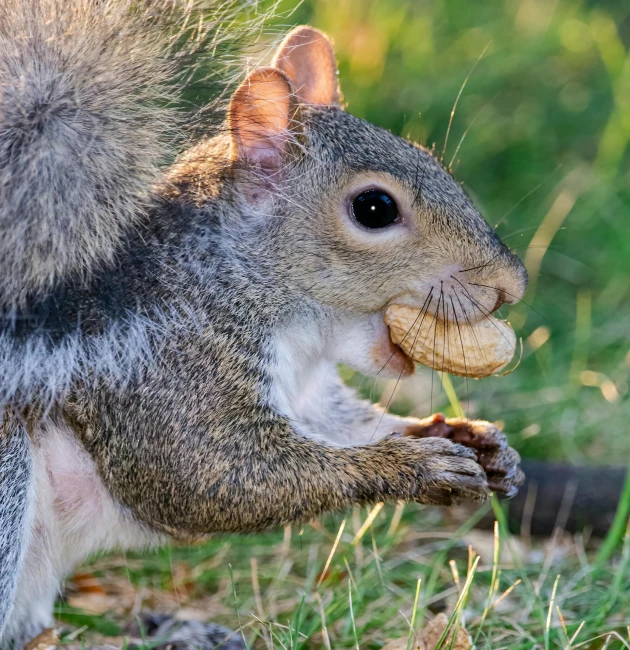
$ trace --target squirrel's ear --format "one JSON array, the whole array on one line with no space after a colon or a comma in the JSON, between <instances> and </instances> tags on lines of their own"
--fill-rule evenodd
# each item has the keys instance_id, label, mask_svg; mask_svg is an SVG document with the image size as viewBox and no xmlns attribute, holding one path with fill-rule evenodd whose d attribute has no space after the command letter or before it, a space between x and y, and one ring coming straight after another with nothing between
<instances>
[{"instance_id":1,"label":"squirrel's ear","mask_svg":"<svg viewBox=\"0 0 630 650\"><path fill-rule=\"evenodd\" d=\"M283 156L290 142L296 134L298 108L291 82L283 72L275 68L268 67L257 70L250 74L233 95L228 110L228 123L232 140L232 158L251 162L270 172L274 172L281 168Z\"/></svg>"},{"instance_id":2,"label":"squirrel's ear","mask_svg":"<svg viewBox=\"0 0 630 650\"><path fill-rule=\"evenodd\" d=\"M279 47L274 57L272 65L286 73L293 83L297 97L301 103L319 105L340 105L340 99L337 66L332 44L326 35L320 31L309 26L300 26L290 32Z\"/></svg>"}]
</instances>

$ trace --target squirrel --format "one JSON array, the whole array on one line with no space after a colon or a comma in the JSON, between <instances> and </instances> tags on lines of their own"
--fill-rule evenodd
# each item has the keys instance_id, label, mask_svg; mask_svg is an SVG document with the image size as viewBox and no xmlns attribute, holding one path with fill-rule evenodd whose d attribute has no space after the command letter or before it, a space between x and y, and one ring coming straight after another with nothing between
<instances>
[{"instance_id":1,"label":"squirrel","mask_svg":"<svg viewBox=\"0 0 630 650\"><path fill-rule=\"evenodd\" d=\"M223 18L238 5L108 0L3 0L0 6L0 516L0 647L18 647L52 623L53 604L63 578L92 551L157 544L168 538L187 539L213 532L248 532L305 520L352 505L403 500L446 505L466 499L483 500L491 490L510 495L523 483L518 456L492 423L432 416L424 420L398 417L357 397L337 376L340 362L368 376L399 377L413 373L413 362L391 342L382 313L395 300L464 327L522 296L528 279L523 265L490 228L461 187L431 152L351 115L344 108L331 40L307 25L288 32L268 66L252 69L228 100L192 114L181 99L181 89L207 72L228 78L217 42L232 56L231 35L221 31ZM247 23L238 38L251 39L257 28ZM181 129L188 122L204 134L195 138Z\"/></svg>"}]
</instances>

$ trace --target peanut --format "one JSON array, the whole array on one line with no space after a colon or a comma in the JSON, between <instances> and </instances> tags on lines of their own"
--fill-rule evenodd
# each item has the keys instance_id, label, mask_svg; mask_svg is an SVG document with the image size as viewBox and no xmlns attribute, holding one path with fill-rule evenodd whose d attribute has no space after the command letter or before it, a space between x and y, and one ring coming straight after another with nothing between
<instances>
[{"instance_id":1,"label":"peanut","mask_svg":"<svg viewBox=\"0 0 630 650\"><path fill-rule=\"evenodd\" d=\"M490 316L472 324L459 322L446 321L429 314L422 314L420 309L402 305L391 305L385 312L384 320L390 331L390 337L410 358L433 369L463 376L479 378L488 376L505 367L514 356L516 340L514 332L508 323Z\"/></svg>"}]
</instances>

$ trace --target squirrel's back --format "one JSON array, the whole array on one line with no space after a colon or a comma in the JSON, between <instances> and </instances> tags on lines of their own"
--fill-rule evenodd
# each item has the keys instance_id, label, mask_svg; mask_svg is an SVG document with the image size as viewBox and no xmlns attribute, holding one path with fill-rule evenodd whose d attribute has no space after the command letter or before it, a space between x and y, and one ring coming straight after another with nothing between
<instances>
[{"instance_id":1,"label":"squirrel's back","mask_svg":"<svg viewBox=\"0 0 630 650\"><path fill-rule=\"evenodd\" d=\"M227 13L238 11L237 2L141 2L128 0L4 0L0 5L0 311L5 318L67 279L87 278L95 269L114 258L119 243L142 215L160 167L176 153L181 121L179 109L182 85L192 73L188 65L181 65L190 53L190 42L200 51L213 38L213 48L239 38L232 30L221 31ZM203 74L216 75L221 62L213 62ZM205 108L204 125L213 124ZM198 75L195 82L207 79Z\"/></svg>"}]
</instances>

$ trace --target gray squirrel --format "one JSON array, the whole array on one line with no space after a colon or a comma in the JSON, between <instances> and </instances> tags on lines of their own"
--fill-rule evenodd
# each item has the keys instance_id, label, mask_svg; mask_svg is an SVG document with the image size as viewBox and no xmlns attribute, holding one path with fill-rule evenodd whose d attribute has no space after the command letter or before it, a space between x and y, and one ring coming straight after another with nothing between
<instances>
[{"instance_id":1,"label":"gray squirrel","mask_svg":"<svg viewBox=\"0 0 630 650\"><path fill-rule=\"evenodd\" d=\"M400 418L362 400L340 381L335 367L341 362L369 376L396 377L413 373L413 364L390 340L382 315L392 301L421 308L424 314L443 313L461 328L522 297L528 277L522 264L489 227L461 188L431 153L344 111L333 50L326 36L311 27L296 27L281 43L270 66L251 70L223 110L221 102L191 116L177 94L195 75L188 42L211 68L226 4L98 0L0 0L0 647L18 647L52 623L53 604L64 576L92 551L156 544L167 538L188 539L215 531L246 532L308 519L353 505L402 500L447 505L464 499L483 500L491 490L511 495L523 481L518 455L495 426L482 421ZM193 141L180 129L188 120L205 133Z\"/></svg>"}]
</instances>

